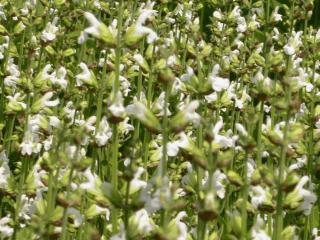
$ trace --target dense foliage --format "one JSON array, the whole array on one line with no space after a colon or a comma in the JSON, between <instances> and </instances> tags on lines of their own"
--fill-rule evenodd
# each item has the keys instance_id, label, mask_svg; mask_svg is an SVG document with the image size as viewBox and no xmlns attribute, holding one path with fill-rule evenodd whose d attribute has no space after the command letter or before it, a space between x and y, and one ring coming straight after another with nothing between
<instances>
[{"instance_id":1,"label":"dense foliage","mask_svg":"<svg viewBox=\"0 0 320 240\"><path fill-rule=\"evenodd\" d=\"M124 240L128 239L187 240L249 239L258 240L319 240L320 149L320 1L304 0L174 0L116 0L0 0L0 239L99 239Z\"/></svg>"}]
</instances>

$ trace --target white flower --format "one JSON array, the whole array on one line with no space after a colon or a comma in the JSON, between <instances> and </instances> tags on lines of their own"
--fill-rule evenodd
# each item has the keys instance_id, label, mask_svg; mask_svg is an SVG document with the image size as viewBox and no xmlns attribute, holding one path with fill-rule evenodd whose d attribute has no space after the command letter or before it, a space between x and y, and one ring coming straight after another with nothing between
<instances>
[{"instance_id":1,"label":"white flower","mask_svg":"<svg viewBox=\"0 0 320 240\"><path fill-rule=\"evenodd\" d=\"M145 169L141 167L138 167L137 171L135 173L133 178L130 182L130 194L132 194L147 186L147 182L140 180L141 175L145 172Z\"/></svg>"},{"instance_id":2,"label":"white flower","mask_svg":"<svg viewBox=\"0 0 320 240\"><path fill-rule=\"evenodd\" d=\"M58 118L55 116L50 116L49 119L49 125L56 128L60 126L60 122L59 118Z\"/></svg>"},{"instance_id":3,"label":"white flower","mask_svg":"<svg viewBox=\"0 0 320 240\"><path fill-rule=\"evenodd\" d=\"M141 35L147 35L147 43L151 44L152 43L156 40L158 39L158 37L156 33L151 29L145 26L143 26L146 20L151 16L157 13L157 11L149 9L142 9L140 15L137 20L136 23L136 34Z\"/></svg>"},{"instance_id":4,"label":"white flower","mask_svg":"<svg viewBox=\"0 0 320 240\"><path fill-rule=\"evenodd\" d=\"M164 112L165 98L165 92L162 92L155 103L153 105L154 110L155 108L155 112L157 112L156 116L164 116ZM169 106L167 106L166 112L167 116L171 116L171 113L169 109ZM167 105L169 105L168 103Z\"/></svg>"},{"instance_id":5,"label":"white flower","mask_svg":"<svg viewBox=\"0 0 320 240\"><path fill-rule=\"evenodd\" d=\"M279 6L276 6L271 16L271 20L272 18L275 22L282 21L282 15L278 13L279 9Z\"/></svg>"},{"instance_id":6,"label":"white flower","mask_svg":"<svg viewBox=\"0 0 320 240\"><path fill-rule=\"evenodd\" d=\"M74 227L79 227L82 223L84 219L85 218L81 215L80 211L72 207L69 207L67 210L67 215L72 217L73 219L73 224L76 226Z\"/></svg>"},{"instance_id":7,"label":"white flower","mask_svg":"<svg viewBox=\"0 0 320 240\"><path fill-rule=\"evenodd\" d=\"M171 157L177 156L177 155L179 151L179 141L174 141L172 142L168 142L167 145L167 155Z\"/></svg>"},{"instance_id":8,"label":"white flower","mask_svg":"<svg viewBox=\"0 0 320 240\"><path fill-rule=\"evenodd\" d=\"M150 126L154 126L154 124L159 124L157 121L157 120L158 119L153 116L151 111L147 108L145 104L139 101L138 101L136 97L134 97L133 102L133 103L127 106L126 109L126 113L129 115L135 116L138 119L146 124L149 124Z\"/></svg>"},{"instance_id":9,"label":"white flower","mask_svg":"<svg viewBox=\"0 0 320 240\"><path fill-rule=\"evenodd\" d=\"M320 40L320 29L318 29L318 31L316 33L315 38L316 42L319 42Z\"/></svg>"},{"instance_id":10,"label":"white flower","mask_svg":"<svg viewBox=\"0 0 320 240\"><path fill-rule=\"evenodd\" d=\"M126 235L126 234L123 224L121 224L120 227L120 232L112 236L111 236L110 240L127 240Z\"/></svg>"},{"instance_id":11,"label":"white flower","mask_svg":"<svg viewBox=\"0 0 320 240\"><path fill-rule=\"evenodd\" d=\"M0 164L1 162L0 171L0 189L3 189L7 187L8 181L9 176L10 178L11 172L8 163L9 163L9 159L8 159L4 150L1 152L0 153Z\"/></svg>"},{"instance_id":12,"label":"white flower","mask_svg":"<svg viewBox=\"0 0 320 240\"><path fill-rule=\"evenodd\" d=\"M1 236L6 237L11 237L14 231L14 229L13 228L9 226L9 224L12 220L11 221L10 215L7 216L0 219L0 230Z\"/></svg>"},{"instance_id":13,"label":"white flower","mask_svg":"<svg viewBox=\"0 0 320 240\"><path fill-rule=\"evenodd\" d=\"M318 229L317 228L313 228L312 231L313 240L320 240L320 236L318 234Z\"/></svg>"},{"instance_id":14,"label":"white flower","mask_svg":"<svg viewBox=\"0 0 320 240\"><path fill-rule=\"evenodd\" d=\"M213 175L212 182L216 193L217 195L220 199L224 199L226 190L223 182L227 179L226 175L218 169L213 173Z\"/></svg>"},{"instance_id":15,"label":"white flower","mask_svg":"<svg viewBox=\"0 0 320 240\"><path fill-rule=\"evenodd\" d=\"M64 114L66 114L66 117L72 120L74 120L76 111L73 107L73 103L72 101L68 101L66 105L63 109Z\"/></svg>"},{"instance_id":16,"label":"white flower","mask_svg":"<svg viewBox=\"0 0 320 240\"><path fill-rule=\"evenodd\" d=\"M50 78L51 82L55 85L59 85L62 89L66 89L66 88L68 84L67 80L65 79L67 72L65 68L64 67L60 67L56 72L54 72Z\"/></svg>"},{"instance_id":17,"label":"white flower","mask_svg":"<svg viewBox=\"0 0 320 240\"><path fill-rule=\"evenodd\" d=\"M115 45L115 37L117 33L117 32L113 26L108 27L97 19L92 13L86 12L84 14L85 18L89 21L90 25L90 27L86 28L81 34L78 39L78 43L81 44L86 41L87 38L89 34L90 34L95 37L102 40L108 44L113 45ZM112 24L116 24L115 20Z\"/></svg>"},{"instance_id":18,"label":"white flower","mask_svg":"<svg viewBox=\"0 0 320 240\"><path fill-rule=\"evenodd\" d=\"M5 51L9 46L9 37L7 36L5 36L3 37L5 41L4 43L0 45L0 60L4 58L4 55Z\"/></svg>"},{"instance_id":19,"label":"white flower","mask_svg":"<svg viewBox=\"0 0 320 240\"><path fill-rule=\"evenodd\" d=\"M301 36L303 32L301 31L297 32L293 31L292 35L289 39L287 44L284 47L284 51L286 54L287 55L291 56L295 54L299 47L302 45Z\"/></svg>"},{"instance_id":20,"label":"white flower","mask_svg":"<svg viewBox=\"0 0 320 240\"><path fill-rule=\"evenodd\" d=\"M247 136L248 134L243 125L239 123L236 123L236 128L239 133L244 136Z\"/></svg>"},{"instance_id":21,"label":"white flower","mask_svg":"<svg viewBox=\"0 0 320 240\"><path fill-rule=\"evenodd\" d=\"M96 121L96 116L92 116L85 120L81 119L77 119L75 120L75 124L81 126L82 129L84 129L86 133L90 134L94 134L95 130L95 126L94 125ZM89 142L89 136L84 134L81 140L81 145L87 145Z\"/></svg>"},{"instance_id":22,"label":"white flower","mask_svg":"<svg viewBox=\"0 0 320 240\"><path fill-rule=\"evenodd\" d=\"M249 25L251 29L251 30L255 30L260 27L260 23L255 19L257 19L257 15L255 13L251 18L250 23L249 21Z\"/></svg>"},{"instance_id":23,"label":"white flower","mask_svg":"<svg viewBox=\"0 0 320 240\"><path fill-rule=\"evenodd\" d=\"M262 83L261 84L266 88L270 88L272 85L272 80L268 77L264 77L263 72L262 74L262 69L258 69L260 70L252 77L252 82L256 84Z\"/></svg>"},{"instance_id":24,"label":"white flower","mask_svg":"<svg viewBox=\"0 0 320 240\"><path fill-rule=\"evenodd\" d=\"M236 141L238 137L236 136L231 136L231 130L226 133L226 135L220 135L219 133L223 126L224 125L222 117L220 117L219 121L216 123L212 130L212 131L214 138L214 142L218 143L219 144L221 148L225 148L232 147L235 145L235 141Z\"/></svg>"},{"instance_id":25,"label":"white flower","mask_svg":"<svg viewBox=\"0 0 320 240\"><path fill-rule=\"evenodd\" d=\"M178 213L174 220L175 221L179 231L179 236L175 239L180 240L186 240L188 236L188 230L187 225L183 222L182 221L183 218L187 216L187 215L185 211L182 211Z\"/></svg>"},{"instance_id":26,"label":"white flower","mask_svg":"<svg viewBox=\"0 0 320 240\"><path fill-rule=\"evenodd\" d=\"M218 96L216 92L214 92L210 94L205 96L206 101L209 103L215 102L218 98Z\"/></svg>"},{"instance_id":27,"label":"white flower","mask_svg":"<svg viewBox=\"0 0 320 240\"><path fill-rule=\"evenodd\" d=\"M237 4L232 11L230 15L231 18L237 18L241 16L241 10L239 6Z\"/></svg>"},{"instance_id":28,"label":"white flower","mask_svg":"<svg viewBox=\"0 0 320 240\"><path fill-rule=\"evenodd\" d=\"M76 75L76 80L77 86L80 86L85 82L91 81L90 80L92 76L90 71L85 63L81 62L79 65L80 69L81 67L82 72L80 74Z\"/></svg>"},{"instance_id":29,"label":"white flower","mask_svg":"<svg viewBox=\"0 0 320 240\"><path fill-rule=\"evenodd\" d=\"M238 33L243 33L247 30L247 26L246 21L244 17L239 17L237 20L237 29L236 29Z\"/></svg>"},{"instance_id":30,"label":"white flower","mask_svg":"<svg viewBox=\"0 0 320 240\"><path fill-rule=\"evenodd\" d=\"M24 194L22 194L21 199L21 208L19 214L19 218L25 220L30 220L32 215L33 215L36 209L35 204L34 206L35 200L36 199L27 196Z\"/></svg>"},{"instance_id":31,"label":"white flower","mask_svg":"<svg viewBox=\"0 0 320 240\"><path fill-rule=\"evenodd\" d=\"M271 239L266 232L264 228L264 222L262 218L258 215L256 222L251 231L251 234L252 240L271 240Z\"/></svg>"},{"instance_id":32,"label":"white flower","mask_svg":"<svg viewBox=\"0 0 320 240\"><path fill-rule=\"evenodd\" d=\"M154 229L154 227L151 222L149 218L148 212L144 209L142 209L138 211L132 216L132 220L134 224L135 222L138 231L143 234L148 233Z\"/></svg>"},{"instance_id":33,"label":"white flower","mask_svg":"<svg viewBox=\"0 0 320 240\"><path fill-rule=\"evenodd\" d=\"M6 77L5 76L4 83L7 87L8 86L15 88L15 87L20 76L20 72L17 65L15 64L13 58L10 57L7 64L6 71L8 71L10 75Z\"/></svg>"},{"instance_id":34,"label":"white flower","mask_svg":"<svg viewBox=\"0 0 320 240\"><path fill-rule=\"evenodd\" d=\"M290 165L288 171L289 169L289 172L302 168L305 164L306 166L307 161L307 157L308 156L304 155L300 158L295 159L298 161L295 163Z\"/></svg>"},{"instance_id":35,"label":"white flower","mask_svg":"<svg viewBox=\"0 0 320 240\"><path fill-rule=\"evenodd\" d=\"M42 145L40 142L39 135L38 130L39 132L39 128L40 120L41 116L38 114L33 116L29 116L29 119L27 129L25 133L24 132L24 137L22 142L20 145L22 155L30 155L33 153L39 153L42 147Z\"/></svg>"},{"instance_id":36,"label":"white flower","mask_svg":"<svg viewBox=\"0 0 320 240\"><path fill-rule=\"evenodd\" d=\"M49 73L52 69L52 65L50 64L46 64L44 68L42 69L40 73L38 73L35 79L35 81L40 83L48 80L51 80L53 76L54 75Z\"/></svg>"},{"instance_id":37,"label":"white flower","mask_svg":"<svg viewBox=\"0 0 320 240\"><path fill-rule=\"evenodd\" d=\"M129 118L130 117L126 117L124 120L119 123L119 132L124 135L127 135L129 132L134 130L134 126L130 124L128 124Z\"/></svg>"},{"instance_id":38,"label":"white flower","mask_svg":"<svg viewBox=\"0 0 320 240\"><path fill-rule=\"evenodd\" d=\"M279 40L280 36L280 32L279 32L278 28L274 27L272 31L272 39L277 40ZM274 51L273 48L274 48L272 45L272 49L273 51L271 52L276 52L278 51Z\"/></svg>"},{"instance_id":39,"label":"white flower","mask_svg":"<svg viewBox=\"0 0 320 240\"><path fill-rule=\"evenodd\" d=\"M166 65L170 67L177 63L177 59L176 55L172 55L168 57L166 63L168 64Z\"/></svg>"},{"instance_id":40,"label":"white flower","mask_svg":"<svg viewBox=\"0 0 320 240\"><path fill-rule=\"evenodd\" d=\"M221 20L223 16L220 8L219 8L213 12L213 15L216 19Z\"/></svg>"},{"instance_id":41,"label":"white flower","mask_svg":"<svg viewBox=\"0 0 320 240\"><path fill-rule=\"evenodd\" d=\"M190 80L194 75L194 70L189 66L187 66L186 69L186 73L181 76L180 78L182 82L186 82Z\"/></svg>"},{"instance_id":42,"label":"white flower","mask_svg":"<svg viewBox=\"0 0 320 240\"><path fill-rule=\"evenodd\" d=\"M53 92L47 92L41 99L42 106L47 107L54 107L58 105L60 101L59 100L58 98L54 100L51 100L51 99L53 96Z\"/></svg>"},{"instance_id":43,"label":"white flower","mask_svg":"<svg viewBox=\"0 0 320 240\"><path fill-rule=\"evenodd\" d=\"M101 9L101 5L99 1L98 0L94 0L94 4L93 2L94 7L98 8L96 9Z\"/></svg>"},{"instance_id":44,"label":"white flower","mask_svg":"<svg viewBox=\"0 0 320 240\"><path fill-rule=\"evenodd\" d=\"M56 34L59 29L56 25L58 20L58 17L55 17L52 22L48 22L45 29L44 30L41 35L41 39L45 42L53 41L56 37Z\"/></svg>"},{"instance_id":45,"label":"white flower","mask_svg":"<svg viewBox=\"0 0 320 240\"><path fill-rule=\"evenodd\" d=\"M290 56L294 54L295 53L295 49L292 45L286 44L284 47L284 52L288 55Z\"/></svg>"},{"instance_id":46,"label":"white flower","mask_svg":"<svg viewBox=\"0 0 320 240\"><path fill-rule=\"evenodd\" d=\"M69 158L69 159L74 160L79 160L83 158L86 154L86 152L84 148L81 148L77 145L78 146L74 145L67 145L66 148L66 153Z\"/></svg>"},{"instance_id":47,"label":"white flower","mask_svg":"<svg viewBox=\"0 0 320 240\"><path fill-rule=\"evenodd\" d=\"M22 155L31 155L33 150L31 149L33 149L33 145L32 141L28 140L26 141L24 141L20 144L21 152Z\"/></svg>"},{"instance_id":48,"label":"white flower","mask_svg":"<svg viewBox=\"0 0 320 240\"><path fill-rule=\"evenodd\" d=\"M313 205L316 201L317 200L317 196L311 191L303 188L305 184L309 181L309 177L307 176L303 176L300 180L298 184L296 186L294 190L302 200L301 204L300 205L297 210L300 211L304 211L302 212L306 215L309 215L311 211L311 209Z\"/></svg>"},{"instance_id":49,"label":"white flower","mask_svg":"<svg viewBox=\"0 0 320 240\"><path fill-rule=\"evenodd\" d=\"M88 34L83 31L79 34L81 35L78 37L78 44L83 44L86 40L88 38Z\"/></svg>"},{"instance_id":50,"label":"white flower","mask_svg":"<svg viewBox=\"0 0 320 240\"><path fill-rule=\"evenodd\" d=\"M141 66L144 62L144 59L142 55L140 54L135 54L133 57L136 62L137 60L137 64L138 62Z\"/></svg>"},{"instance_id":51,"label":"white flower","mask_svg":"<svg viewBox=\"0 0 320 240\"><path fill-rule=\"evenodd\" d=\"M251 198L251 203L253 206L253 207L257 209L259 206L260 205L267 200L267 194L265 190L265 189L260 186L251 186L250 189L249 194Z\"/></svg>"},{"instance_id":52,"label":"white flower","mask_svg":"<svg viewBox=\"0 0 320 240\"><path fill-rule=\"evenodd\" d=\"M256 166L255 161L251 158L249 158L247 162L247 179L250 180L255 170Z\"/></svg>"},{"instance_id":53,"label":"white flower","mask_svg":"<svg viewBox=\"0 0 320 240\"><path fill-rule=\"evenodd\" d=\"M123 93L124 96L128 96L129 92L131 91L130 87L131 85L127 78L126 78L122 76L119 77L120 84L120 88Z\"/></svg>"},{"instance_id":54,"label":"white flower","mask_svg":"<svg viewBox=\"0 0 320 240\"><path fill-rule=\"evenodd\" d=\"M104 116L101 120L99 124L99 127L97 132L95 136L95 138L96 142L99 147L104 146L106 145L107 141L111 138L112 134L112 130L110 127L106 117Z\"/></svg>"},{"instance_id":55,"label":"white flower","mask_svg":"<svg viewBox=\"0 0 320 240\"><path fill-rule=\"evenodd\" d=\"M124 118L125 114L125 110L126 111L123 105L123 99L122 95L120 91L118 91L116 95L115 99L113 99L112 105L108 108L111 113L114 117L120 118Z\"/></svg>"},{"instance_id":56,"label":"white flower","mask_svg":"<svg viewBox=\"0 0 320 240\"><path fill-rule=\"evenodd\" d=\"M21 99L20 95L21 97L21 93L18 93L14 94L14 96L7 96L5 97L9 100L8 107L10 103L11 105L12 103L12 105L22 109L22 110L26 109L26 104L23 102L21 102L22 97Z\"/></svg>"},{"instance_id":57,"label":"white flower","mask_svg":"<svg viewBox=\"0 0 320 240\"><path fill-rule=\"evenodd\" d=\"M89 169L91 168L87 168L83 173L84 176L86 177L87 181L80 184L80 189L87 190L92 190L96 188L96 179L98 179L98 176Z\"/></svg>"},{"instance_id":58,"label":"white flower","mask_svg":"<svg viewBox=\"0 0 320 240\"><path fill-rule=\"evenodd\" d=\"M199 102L198 100L194 100L189 103L183 106L182 112L183 112L185 120L188 122L192 122L195 126L198 126L200 123L201 117L196 111L196 110L199 106Z\"/></svg>"},{"instance_id":59,"label":"white flower","mask_svg":"<svg viewBox=\"0 0 320 240\"><path fill-rule=\"evenodd\" d=\"M147 211L150 214L155 212L161 208L160 195L160 189L157 189L153 191L153 183L150 182L141 192L140 195L140 199L143 203L144 201L144 207Z\"/></svg>"},{"instance_id":60,"label":"white flower","mask_svg":"<svg viewBox=\"0 0 320 240\"><path fill-rule=\"evenodd\" d=\"M216 92L220 92L227 89L229 87L230 83L229 79L227 78L223 78L218 76L218 74L220 71L220 66L219 64L215 64L211 73L208 78L208 80L212 87L212 89L216 91Z\"/></svg>"},{"instance_id":61,"label":"white flower","mask_svg":"<svg viewBox=\"0 0 320 240\"><path fill-rule=\"evenodd\" d=\"M43 141L43 146L46 151L49 151L51 148L51 146L53 142L53 135L50 135L47 139Z\"/></svg>"},{"instance_id":62,"label":"white flower","mask_svg":"<svg viewBox=\"0 0 320 240\"><path fill-rule=\"evenodd\" d=\"M105 214L105 220L108 221L110 220L110 210L108 208L104 208L97 205L95 205L95 209L98 214Z\"/></svg>"}]
</instances>

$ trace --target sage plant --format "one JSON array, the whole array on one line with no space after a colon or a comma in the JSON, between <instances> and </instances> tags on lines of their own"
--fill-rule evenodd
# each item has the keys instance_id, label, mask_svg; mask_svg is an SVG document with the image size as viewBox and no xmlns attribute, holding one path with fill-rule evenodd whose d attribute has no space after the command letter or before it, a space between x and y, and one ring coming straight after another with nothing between
<instances>
[{"instance_id":1,"label":"sage plant","mask_svg":"<svg viewBox=\"0 0 320 240\"><path fill-rule=\"evenodd\" d=\"M0 239L125 240L145 239L168 240L273 240L320 239L320 113L320 0L178 0L174 1L164 0L1 0L0 6Z\"/></svg>"}]
</instances>

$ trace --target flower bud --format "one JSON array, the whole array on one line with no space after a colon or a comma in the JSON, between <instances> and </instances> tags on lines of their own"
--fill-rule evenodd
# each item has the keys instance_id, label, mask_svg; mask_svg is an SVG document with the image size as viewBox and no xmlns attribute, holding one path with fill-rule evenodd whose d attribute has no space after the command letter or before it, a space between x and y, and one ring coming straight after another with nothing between
<instances>
[{"instance_id":1,"label":"flower bud","mask_svg":"<svg viewBox=\"0 0 320 240\"><path fill-rule=\"evenodd\" d=\"M115 47L117 42L116 41L116 37L113 31L111 31L109 27L108 27L104 24L98 21L94 15L88 12L85 12L85 16L88 21L90 22L91 26L85 29L83 33L83 39L79 39L80 44L81 43L85 40L87 35L90 34L99 39L103 41L107 46L111 47Z\"/></svg>"},{"instance_id":2,"label":"flower bud","mask_svg":"<svg viewBox=\"0 0 320 240\"><path fill-rule=\"evenodd\" d=\"M230 169L227 173L228 180L232 183L230 184L232 184L238 187L242 186L243 185L243 181L240 175L237 173L231 170Z\"/></svg>"},{"instance_id":3,"label":"flower bud","mask_svg":"<svg viewBox=\"0 0 320 240\"><path fill-rule=\"evenodd\" d=\"M127 114L133 116L139 120L150 130L154 132L160 132L161 130L161 125L158 119L157 118L150 109L145 106L142 102L140 102L135 98L133 104L127 106L126 109Z\"/></svg>"},{"instance_id":4,"label":"flower bud","mask_svg":"<svg viewBox=\"0 0 320 240\"><path fill-rule=\"evenodd\" d=\"M141 68L143 72L148 73L150 70L150 68L147 62L141 54L135 54L133 57L134 59L138 64Z\"/></svg>"},{"instance_id":5,"label":"flower bud","mask_svg":"<svg viewBox=\"0 0 320 240\"><path fill-rule=\"evenodd\" d=\"M284 182L281 185L282 190L286 192L289 192L293 190L296 185L299 181L300 179L297 173L293 172L291 172L286 178Z\"/></svg>"},{"instance_id":6,"label":"flower bud","mask_svg":"<svg viewBox=\"0 0 320 240\"><path fill-rule=\"evenodd\" d=\"M13 29L14 34L19 34L27 27L23 24L24 23L20 21L19 23L15 25L14 30Z\"/></svg>"},{"instance_id":7,"label":"flower bud","mask_svg":"<svg viewBox=\"0 0 320 240\"><path fill-rule=\"evenodd\" d=\"M287 240L298 239L298 237L295 232L296 232L296 228L293 226L289 226L285 228L281 233L281 239L283 240Z\"/></svg>"},{"instance_id":8,"label":"flower bud","mask_svg":"<svg viewBox=\"0 0 320 240\"><path fill-rule=\"evenodd\" d=\"M219 209L218 211L219 205L213 192L211 191L207 193L206 193L203 200L202 199L200 203L199 216L200 218L205 221L209 221L217 218L219 214Z\"/></svg>"},{"instance_id":9,"label":"flower bud","mask_svg":"<svg viewBox=\"0 0 320 240\"><path fill-rule=\"evenodd\" d=\"M196 125L199 125L200 123L201 116L195 111L198 107L199 106L199 102L196 100L194 100L184 106L182 110L177 113L171 120L170 124L170 128L177 132L183 131L184 128L191 122Z\"/></svg>"}]
</instances>

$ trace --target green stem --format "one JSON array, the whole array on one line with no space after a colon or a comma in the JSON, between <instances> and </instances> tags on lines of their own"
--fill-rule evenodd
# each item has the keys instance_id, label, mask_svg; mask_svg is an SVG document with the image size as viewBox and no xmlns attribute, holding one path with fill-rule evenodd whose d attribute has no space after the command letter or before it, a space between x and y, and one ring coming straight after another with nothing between
<instances>
[{"instance_id":1,"label":"green stem","mask_svg":"<svg viewBox=\"0 0 320 240\"><path fill-rule=\"evenodd\" d=\"M116 97L119 90L120 82L120 72L121 50L122 27L123 17L123 2L124 1L120 0L118 7L119 8L118 15L118 28L117 41L115 66L116 70L115 75L115 80L113 86L113 97ZM111 171L111 182L114 195L118 190L118 145L119 143L118 128L117 124L112 124L112 148ZM114 205L111 211L112 231L115 234L118 230L118 223L117 225L118 217L118 210Z\"/></svg>"},{"instance_id":2,"label":"green stem","mask_svg":"<svg viewBox=\"0 0 320 240\"><path fill-rule=\"evenodd\" d=\"M262 151L262 145L261 141L262 135L262 126L264 115L264 102L262 99L260 102L259 118L257 132L257 158L256 156L257 165L259 166L261 165Z\"/></svg>"},{"instance_id":3,"label":"green stem","mask_svg":"<svg viewBox=\"0 0 320 240\"><path fill-rule=\"evenodd\" d=\"M249 189L249 184L247 176L248 172L248 168L247 161L249 157L249 151L247 148L245 151L244 165L243 168L243 174L244 183L242 191L243 204L241 214L241 227L242 225L241 238L242 240L246 240L247 238L247 224L248 220L247 211L247 205ZM253 134L251 132L251 125L249 122L247 125L247 130L249 135Z\"/></svg>"},{"instance_id":4,"label":"green stem","mask_svg":"<svg viewBox=\"0 0 320 240\"><path fill-rule=\"evenodd\" d=\"M289 105L291 101L291 95L290 86L286 91L286 101L288 109L286 114L284 134L283 141L283 143L281 147L281 153L279 163L279 173L277 186L278 190L277 201L276 213L274 229L274 239L276 240L280 240L281 238L281 234L283 227L283 192L281 188L281 183L283 182L284 178L284 173L286 162L286 155L288 144L288 137L289 123L291 112L291 108Z\"/></svg>"},{"instance_id":5,"label":"green stem","mask_svg":"<svg viewBox=\"0 0 320 240\"><path fill-rule=\"evenodd\" d=\"M139 68L139 72L137 82L137 97L139 101L141 100L142 84L142 80L143 76L142 74L142 70L143 69ZM140 130L140 121L136 120L135 119L134 128L134 134L133 141L135 141L139 140ZM142 53L144 49L144 40L142 40L142 42L140 44L140 52Z\"/></svg>"},{"instance_id":6,"label":"green stem","mask_svg":"<svg viewBox=\"0 0 320 240\"><path fill-rule=\"evenodd\" d=\"M9 157L11 149L11 142L10 138L12 134L14 127L15 119L15 115L13 115L9 117L9 122L10 123L6 124L8 128L7 129L5 137L5 145L6 153Z\"/></svg>"},{"instance_id":7,"label":"green stem","mask_svg":"<svg viewBox=\"0 0 320 240\"><path fill-rule=\"evenodd\" d=\"M14 222L15 226L14 228L13 239L16 239L16 235L19 228L19 215L21 206L22 194L23 187L27 174L27 161L29 160L28 157L23 157L22 160L22 166L21 173L19 177L18 194L17 194L15 210L14 218Z\"/></svg>"},{"instance_id":8,"label":"green stem","mask_svg":"<svg viewBox=\"0 0 320 240\"><path fill-rule=\"evenodd\" d=\"M130 186L130 181L127 181L126 186L125 203L124 216L124 220L125 228L128 236L129 228L129 217L130 213L129 202Z\"/></svg>"},{"instance_id":9,"label":"green stem","mask_svg":"<svg viewBox=\"0 0 320 240\"><path fill-rule=\"evenodd\" d=\"M310 182L312 182L312 164L314 160L314 132L315 104L315 99L316 89L315 86L312 90L311 95L309 122L308 141L308 146L307 167L307 174L310 178ZM306 221L306 222L304 230L304 238L305 240L309 239L309 235L310 231L313 228L312 223L313 208L310 215L305 217ZM311 83L314 85L316 66L316 61L313 62L313 67Z\"/></svg>"},{"instance_id":10,"label":"green stem","mask_svg":"<svg viewBox=\"0 0 320 240\"><path fill-rule=\"evenodd\" d=\"M283 134L283 142L281 146L281 152L280 156L278 170L279 168L279 173L277 185L278 191L276 209L276 214L275 219L273 239L276 240L281 240L281 233L283 229L283 192L281 188L281 185L284 179L284 174L286 163L286 155L288 144L288 137L289 123L291 112L291 105L290 107L291 99L291 91L290 86L287 86L287 89L285 89L286 97L286 102L287 110L285 120L285 128ZM291 35L293 30L294 16L294 0L293 0L291 4L290 27L290 33ZM290 65L290 57L287 57L286 68L286 73L283 80L287 81Z\"/></svg>"},{"instance_id":11,"label":"green stem","mask_svg":"<svg viewBox=\"0 0 320 240\"><path fill-rule=\"evenodd\" d=\"M242 193L243 203L241 214L241 220L242 218L241 225L242 226L241 239L243 240L247 239L247 206L248 194L248 190L247 171L248 171L247 167L248 151L246 151L245 155L245 159L243 172L244 180L244 184Z\"/></svg>"},{"instance_id":12,"label":"green stem","mask_svg":"<svg viewBox=\"0 0 320 240\"><path fill-rule=\"evenodd\" d=\"M165 83L165 99L163 107L164 115L163 117L162 128L162 155L160 166L160 173L162 184L165 180L165 177L167 173L167 163L168 157L167 153L168 135L168 115L167 111L169 98L170 87L170 83ZM161 225L164 229L167 223L166 218L166 214L167 214L165 209L162 209L161 214Z\"/></svg>"},{"instance_id":13,"label":"green stem","mask_svg":"<svg viewBox=\"0 0 320 240\"><path fill-rule=\"evenodd\" d=\"M153 95L153 79L154 75L152 71L153 71L154 59L155 49L155 45L153 45L153 50L150 67L150 71L148 80L147 93L147 107L150 108L151 106ZM148 130L146 129L144 129L144 135L142 149L143 147L142 153L143 151L143 161L144 167L146 170L148 169L149 145L150 140L151 136ZM145 180L148 180L148 171L146 171L145 176Z\"/></svg>"},{"instance_id":14,"label":"green stem","mask_svg":"<svg viewBox=\"0 0 320 240\"><path fill-rule=\"evenodd\" d=\"M65 206L63 214L63 219L62 232L61 234L62 238L60 239L65 240L67 239L67 212L68 208L66 207ZM66 191L66 198L68 201L70 191L71 189L71 184L74 171L74 169L72 165L69 175L68 182L68 183Z\"/></svg>"},{"instance_id":15,"label":"green stem","mask_svg":"<svg viewBox=\"0 0 320 240\"><path fill-rule=\"evenodd\" d=\"M118 188L118 140L119 142L118 135L118 129L116 124L113 124L112 129L112 150L111 169L111 181L113 192L116 193ZM114 233L116 233L118 229L117 219L118 217L118 209L114 206L111 211L112 231Z\"/></svg>"}]
</instances>

